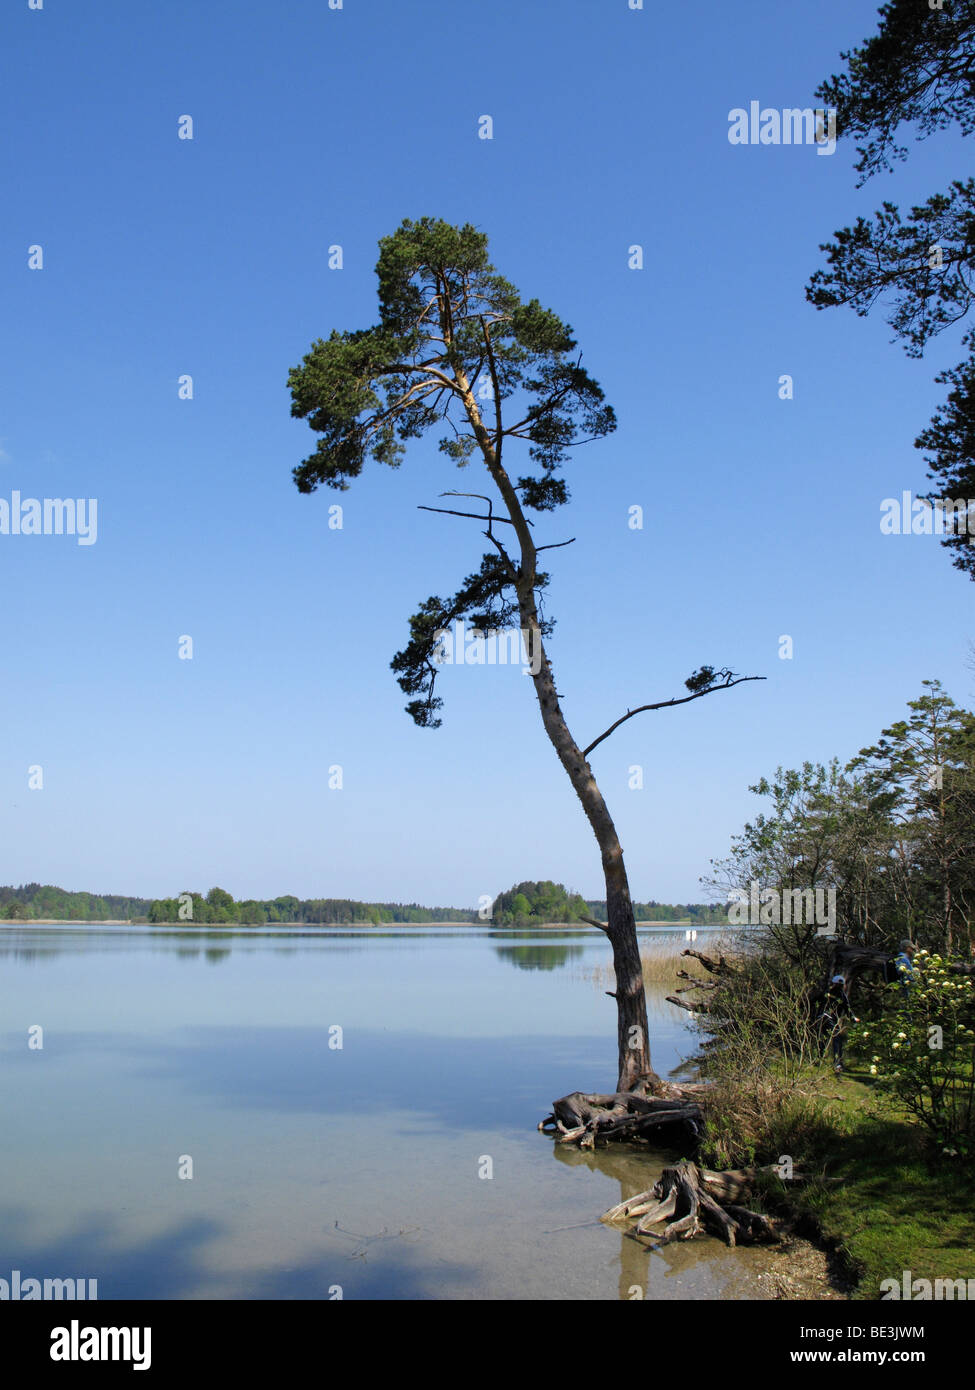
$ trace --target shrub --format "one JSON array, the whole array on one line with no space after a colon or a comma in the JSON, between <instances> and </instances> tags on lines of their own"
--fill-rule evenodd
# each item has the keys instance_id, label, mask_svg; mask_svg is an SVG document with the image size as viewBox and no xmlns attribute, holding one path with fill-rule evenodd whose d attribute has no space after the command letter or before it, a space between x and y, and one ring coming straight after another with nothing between
<instances>
[{"instance_id":1,"label":"shrub","mask_svg":"<svg viewBox=\"0 0 975 1390\"><path fill-rule=\"evenodd\" d=\"M975 1147L975 980L953 970L947 958L921 950L914 958L914 974L909 985L893 984L887 987L888 1010L878 1019L851 1030L851 1040L869 1060L869 1070L877 1084L926 1127L945 1157L968 1157Z\"/></svg>"}]
</instances>

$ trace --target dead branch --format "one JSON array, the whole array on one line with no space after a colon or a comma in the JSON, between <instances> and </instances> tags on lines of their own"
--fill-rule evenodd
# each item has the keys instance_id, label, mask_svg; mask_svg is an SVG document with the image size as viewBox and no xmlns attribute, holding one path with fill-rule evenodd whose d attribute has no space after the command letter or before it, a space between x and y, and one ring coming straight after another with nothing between
<instances>
[{"instance_id":1,"label":"dead branch","mask_svg":"<svg viewBox=\"0 0 975 1390\"><path fill-rule=\"evenodd\" d=\"M622 724L639 713L684 704L720 690L728 689L740 683L768 679L762 676L730 678L684 697L675 697L669 700L644 705L628 712L614 723L583 750L583 756L587 757L599 744L607 738Z\"/></svg>"},{"instance_id":2,"label":"dead branch","mask_svg":"<svg viewBox=\"0 0 975 1390\"><path fill-rule=\"evenodd\" d=\"M696 958L702 964L709 973L724 977L732 976L737 973L727 962L723 954L716 962L695 949L688 948L682 951L680 955Z\"/></svg>"}]
</instances>

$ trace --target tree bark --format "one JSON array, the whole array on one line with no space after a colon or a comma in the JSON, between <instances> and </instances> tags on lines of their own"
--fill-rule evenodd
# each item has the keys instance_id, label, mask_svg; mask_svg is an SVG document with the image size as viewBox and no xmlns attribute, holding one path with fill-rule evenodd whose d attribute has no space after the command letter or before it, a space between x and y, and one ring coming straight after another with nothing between
<instances>
[{"instance_id":1,"label":"tree bark","mask_svg":"<svg viewBox=\"0 0 975 1390\"><path fill-rule=\"evenodd\" d=\"M608 922L602 926L612 945L616 982L618 1061L617 1092L657 1090L661 1083L652 1067L645 993L633 907L619 837L590 765L569 730L560 705L553 674L544 646L537 606L537 551L518 494L500 460L502 435L499 428L493 441L483 422L474 393L462 367L455 368L455 379L485 464L502 497L519 542L521 566L515 567L500 542L489 532L489 537L508 565L518 600L520 618L543 724L587 816L600 849L606 892ZM451 330L449 316L442 316L443 336L449 341ZM493 373L494 363L489 336L485 328L486 346Z\"/></svg>"}]
</instances>

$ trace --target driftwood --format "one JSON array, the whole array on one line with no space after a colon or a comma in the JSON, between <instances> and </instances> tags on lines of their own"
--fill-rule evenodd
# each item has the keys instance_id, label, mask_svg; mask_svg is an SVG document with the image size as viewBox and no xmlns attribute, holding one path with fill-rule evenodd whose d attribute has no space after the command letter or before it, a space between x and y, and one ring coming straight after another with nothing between
<instances>
[{"instance_id":1,"label":"driftwood","mask_svg":"<svg viewBox=\"0 0 975 1390\"><path fill-rule=\"evenodd\" d=\"M590 1094L576 1092L554 1101L551 1114L538 1124L539 1130L558 1133L560 1144L578 1143L581 1148L594 1148L597 1140L646 1140L650 1135L659 1144L696 1142L703 1128L703 1116L696 1100L683 1097L644 1097L634 1093Z\"/></svg>"},{"instance_id":2,"label":"driftwood","mask_svg":"<svg viewBox=\"0 0 975 1390\"><path fill-rule=\"evenodd\" d=\"M717 977L713 979L701 979L683 970L677 971L677 977L689 983L677 989L672 994L665 997L667 1001L695 1016L703 1014L710 1015L713 1011L706 998L689 1002L679 996L695 992L719 990L726 979L737 973L734 967L730 966L723 955L716 961L696 950L686 949L680 954L696 958L704 966L706 970Z\"/></svg>"},{"instance_id":3,"label":"driftwood","mask_svg":"<svg viewBox=\"0 0 975 1390\"><path fill-rule=\"evenodd\" d=\"M695 958L702 964L709 973L723 977L734 976L737 972L728 962L722 954L716 962L699 951L692 949L686 949L681 952L681 955Z\"/></svg>"},{"instance_id":4,"label":"driftwood","mask_svg":"<svg viewBox=\"0 0 975 1390\"><path fill-rule=\"evenodd\" d=\"M709 1012L704 1005L700 1003L689 1002L680 998L675 995L665 996L666 1001L693 1014Z\"/></svg>"},{"instance_id":5,"label":"driftwood","mask_svg":"<svg viewBox=\"0 0 975 1390\"><path fill-rule=\"evenodd\" d=\"M704 1231L721 1237L730 1246L761 1241L778 1241L780 1237L768 1217L740 1205L736 1198L749 1196L758 1170L737 1170L718 1172L699 1167L692 1162L683 1161L675 1166L666 1168L652 1188L629 1199L605 1212L601 1219L606 1222L639 1218L635 1227L628 1233L636 1237L650 1236L656 1249L678 1239L690 1239ZM656 1234L649 1228L667 1223L662 1233Z\"/></svg>"},{"instance_id":6,"label":"driftwood","mask_svg":"<svg viewBox=\"0 0 975 1390\"><path fill-rule=\"evenodd\" d=\"M720 987L720 981L716 980L701 980L685 971L681 970L676 972L678 978L688 981L689 983L675 992L680 993L686 992L692 989L703 989L712 990Z\"/></svg>"},{"instance_id":7,"label":"driftwood","mask_svg":"<svg viewBox=\"0 0 975 1390\"><path fill-rule=\"evenodd\" d=\"M718 1236L730 1245L782 1239L771 1218L746 1206L760 1174L778 1172L774 1167L717 1172L683 1160L665 1169L655 1185L608 1210L601 1219L605 1222L637 1221L625 1234L639 1241L650 1240L652 1249L706 1232ZM700 1102L706 1085L674 1085L655 1078L652 1096L628 1091L605 1094L575 1092L554 1101L551 1112L537 1127L554 1135L559 1143L593 1151L598 1142L620 1141L697 1151L705 1123ZM877 974L886 979L892 952L835 941L828 951L824 981L806 996L811 1009L824 994L833 975L842 973L847 989L862 975ZM710 1013L708 1002L690 1003L679 996L700 990L720 1011L721 985L739 972L722 955L715 960L694 949L685 949L681 955L696 959L713 979L702 979L682 970L677 976L688 983L667 997L668 1001L692 1013ZM975 963L955 963L950 967L959 974L975 974ZM720 1046L720 1036L702 1040L701 1049ZM708 1026L720 1032L720 1018L713 1018Z\"/></svg>"}]
</instances>

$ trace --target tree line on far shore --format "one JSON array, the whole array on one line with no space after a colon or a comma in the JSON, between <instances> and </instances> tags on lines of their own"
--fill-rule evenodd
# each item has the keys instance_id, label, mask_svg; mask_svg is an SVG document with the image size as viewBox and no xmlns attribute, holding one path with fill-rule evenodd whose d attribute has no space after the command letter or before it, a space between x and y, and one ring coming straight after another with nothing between
<instances>
[{"instance_id":1,"label":"tree line on far shore","mask_svg":"<svg viewBox=\"0 0 975 1390\"><path fill-rule=\"evenodd\" d=\"M73 892L54 886L31 883L17 887L0 885L0 920L104 921L109 920L154 924L178 923L263 925L296 923L340 925L372 925L447 922L525 927L551 923L572 923L605 915L606 902L586 899L549 880L521 882L496 897L490 917L484 918L477 909L444 907L429 908L415 903L370 903L346 899L303 899L288 894L269 900L235 900L229 892L217 886L205 894L190 891L160 899ZM695 924L726 921L726 909L706 904L670 904L653 901L635 904L638 920L689 921Z\"/></svg>"}]
</instances>

